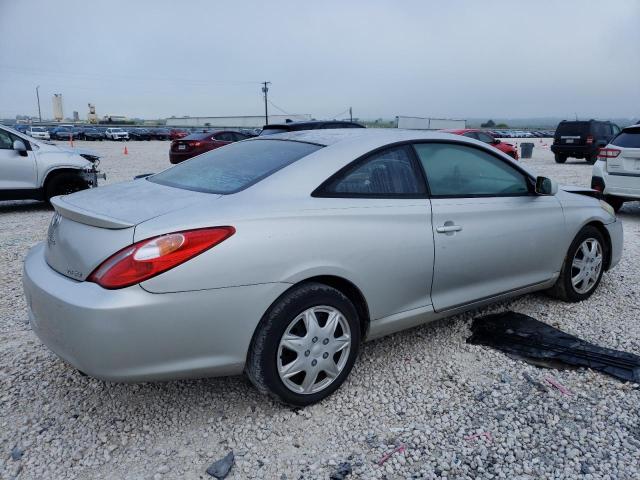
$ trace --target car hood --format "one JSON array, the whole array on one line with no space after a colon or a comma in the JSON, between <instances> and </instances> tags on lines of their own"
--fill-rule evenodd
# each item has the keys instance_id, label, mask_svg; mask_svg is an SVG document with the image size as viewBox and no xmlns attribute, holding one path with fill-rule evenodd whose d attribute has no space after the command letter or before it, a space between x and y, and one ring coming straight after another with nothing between
<instances>
[{"instance_id":1,"label":"car hood","mask_svg":"<svg viewBox=\"0 0 640 480\"><path fill-rule=\"evenodd\" d=\"M131 227L155 217L201 203L208 202L220 196L161 185L144 179L136 180L85 190L69 195L54 198L51 203L60 214L77 222L104 228L116 229Z\"/></svg>"}]
</instances>

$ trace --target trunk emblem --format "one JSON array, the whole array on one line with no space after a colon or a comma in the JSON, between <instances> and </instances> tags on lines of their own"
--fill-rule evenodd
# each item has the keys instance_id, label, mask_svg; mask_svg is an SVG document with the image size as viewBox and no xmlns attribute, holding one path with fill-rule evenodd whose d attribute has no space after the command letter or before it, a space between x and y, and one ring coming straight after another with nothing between
<instances>
[{"instance_id":1,"label":"trunk emblem","mask_svg":"<svg viewBox=\"0 0 640 480\"><path fill-rule=\"evenodd\" d=\"M49 247L50 247L56 244L55 235L61 221L61 215L56 212L53 217L50 223L47 234L47 242Z\"/></svg>"}]
</instances>

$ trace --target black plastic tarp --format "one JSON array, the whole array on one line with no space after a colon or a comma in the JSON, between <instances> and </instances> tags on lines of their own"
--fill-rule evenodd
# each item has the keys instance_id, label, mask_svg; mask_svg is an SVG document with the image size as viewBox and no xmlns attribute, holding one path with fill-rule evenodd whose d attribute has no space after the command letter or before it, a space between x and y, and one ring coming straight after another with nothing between
<instances>
[{"instance_id":1,"label":"black plastic tarp","mask_svg":"<svg viewBox=\"0 0 640 480\"><path fill-rule=\"evenodd\" d=\"M472 335L467 339L467 343L493 347L509 354L517 356L538 365L562 364L575 367L585 367L602 372L622 380L640 383L640 356L595 345L546 324L524 314L509 311L475 318L471 327Z\"/></svg>"}]
</instances>

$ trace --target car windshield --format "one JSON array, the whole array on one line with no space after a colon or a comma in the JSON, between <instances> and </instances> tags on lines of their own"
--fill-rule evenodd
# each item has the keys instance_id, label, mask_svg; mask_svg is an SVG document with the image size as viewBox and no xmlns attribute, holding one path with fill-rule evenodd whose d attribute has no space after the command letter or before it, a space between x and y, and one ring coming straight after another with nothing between
<instances>
[{"instance_id":1,"label":"car windshield","mask_svg":"<svg viewBox=\"0 0 640 480\"><path fill-rule=\"evenodd\" d=\"M45 132L46 130L42 127L31 127L31 131L36 132Z\"/></svg>"},{"instance_id":2,"label":"car windshield","mask_svg":"<svg viewBox=\"0 0 640 480\"><path fill-rule=\"evenodd\" d=\"M256 140L247 142L234 143L193 158L148 178L148 180L158 184L207 193L228 194L240 191L265 178L284 167L316 151L322 147L318 145L300 142L276 140Z\"/></svg>"},{"instance_id":3,"label":"car windshield","mask_svg":"<svg viewBox=\"0 0 640 480\"><path fill-rule=\"evenodd\" d=\"M617 146L625 148L640 148L640 127L636 127L630 128L624 130L617 136L611 141L611 144Z\"/></svg>"},{"instance_id":4,"label":"car windshield","mask_svg":"<svg viewBox=\"0 0 640 480\"><path fill-rule=\"evenodd\" d=\"M115 133L120 133L124 131L120 128L112 128L111 131Z\"/></svg>"}]
</instances>

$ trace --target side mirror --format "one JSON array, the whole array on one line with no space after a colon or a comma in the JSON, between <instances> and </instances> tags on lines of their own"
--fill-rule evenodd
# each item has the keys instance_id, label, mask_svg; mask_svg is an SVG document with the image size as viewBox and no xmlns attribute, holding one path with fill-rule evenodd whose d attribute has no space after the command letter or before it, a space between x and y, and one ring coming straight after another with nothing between
<instances>
[{"instance_id":1,"label":"side mirror","mask_svg":"<svg viewBox=\"0 0 640 480\"><path fill-rule=\"evenodd\" d=\"M546 177L538 176L536 179L535 193L538 195L556 195L558 188L557 182Z\"/></svg>"},{"instance_id":2,"label":"side mirror","mask_svg":"<svg viewBox=\"0 0 640 480\"><path fill-rule=\"evenodd\" d=\"M25 144L22 140L15 140L13 143L13 150L17 151L21 156L27 156L27 148Z\"/></svg>"}]
</instances>

